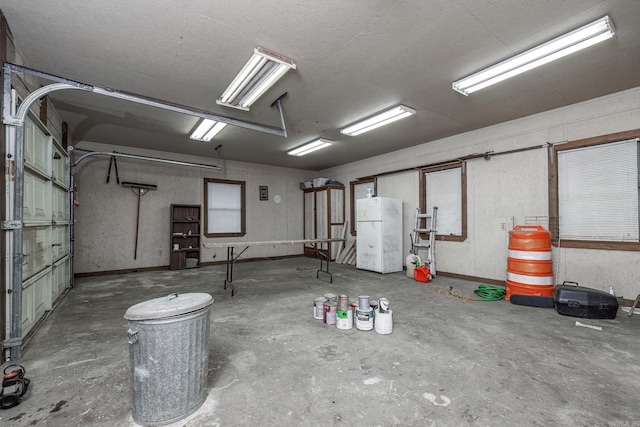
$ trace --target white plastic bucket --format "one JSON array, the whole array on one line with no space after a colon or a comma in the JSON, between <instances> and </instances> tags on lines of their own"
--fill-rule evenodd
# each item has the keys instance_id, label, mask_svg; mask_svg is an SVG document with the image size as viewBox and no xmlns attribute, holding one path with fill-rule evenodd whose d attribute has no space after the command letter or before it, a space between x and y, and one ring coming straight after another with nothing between
<instances>
[{"instance_id":1,"label":"white plastic bucket","mask_svg":"<svg viewBox=\"0 0 640 427\"><path fill-rule=\"evenodd\" d=\"M345 330L349 330L353 328L353 312L350 308L346 310L337 310L336 315L336 325L337 329Z\"/></svg>"},{"instance_id":2,"label":"white plastic bucket","mask_svg":"<svg viewBox=\"0 0 640 427\"><path fill-rule=\"evenodd\" d=\"M417 263L421 263L420 259L417 255L413 254L409 254L406 258L406 276L409 278L414 279L414 271L416 267Z\"/></svg>"},{"instance_id":3,"label":"white plastic bucket","mask_svg":"<svg viewBox=\"0 0 640 427\"><path fill-rule=\"evenodd\" d=\"M369 331L373 330L374 324L374 309L370 309L365 311L361 310L356 310L356 329L364 331Z\"/></svg>"},{"instance_id":4,"label":"white plastic bucket","mask_svg":"<svg viewBox=\"0 0 640 427\"><path fill-rule=\"evenodd\" d=\"M324 318L324 303L327 301L325 297L316 297L314 301L314 309L313 313L314 315L314 319L323 320Z\"/></svg>"},{"instance_id":5,"label":"white plastic bucket","mask_svg":"<svg viewBox=\"0 0 640 427\"><path fill-rule=\"evenodd\" d=\"M387 312L376 311L375 316L375 332L379 334L391 334L393 330L392 314L393 314L392 310L388 310Z\"/></svg>"},{"instance_id":6,"label":"white plastic bucket","mask_svg":"<svg viewBox=\"0 0 640 427\"><path fill-rule=\"evenodd\" d=\"M325 323L329 325L335 325L337 320L336 313L337 303L331 300L324 303L324 309Z\"/></svg>"}]
</instances>

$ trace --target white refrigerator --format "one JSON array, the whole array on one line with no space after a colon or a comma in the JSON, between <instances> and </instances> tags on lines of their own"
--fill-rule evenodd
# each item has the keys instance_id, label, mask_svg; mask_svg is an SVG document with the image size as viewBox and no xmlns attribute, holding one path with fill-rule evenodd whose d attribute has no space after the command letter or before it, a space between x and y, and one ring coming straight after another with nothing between
<instances>
[{"instance_id":1,"label":"white refrigerator","mask_svg":"<svg viewBox=\"0 0 640 427\"><path fill-rule=\"evenodd\" d=\"M357 200L356 218L357 222L356 251L357 257L355 266L359 269L368 270L383 273L403 271L403 251L402 200L384 197L371 197Z\"/></svg>"}]
</instances>

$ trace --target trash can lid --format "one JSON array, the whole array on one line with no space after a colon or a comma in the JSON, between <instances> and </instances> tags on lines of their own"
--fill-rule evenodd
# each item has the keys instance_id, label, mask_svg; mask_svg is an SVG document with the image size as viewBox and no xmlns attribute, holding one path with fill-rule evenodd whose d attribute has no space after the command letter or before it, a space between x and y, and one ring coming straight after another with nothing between
<instances>
[{"instance_id":1,"label":"trash can lid","mask_svg":"<svg viewBox=\"0 0 640 427\"><path fill-rule=\"evenodd\" d=\"M164 297L158 298L142 302L130 307L125 313L124 318L128 320L146 320L166 318L186 314L207 307L213 303L213 299L211 295L204 293L186 293L182 294L174 293Z\"/></svg>"}]
</instances>

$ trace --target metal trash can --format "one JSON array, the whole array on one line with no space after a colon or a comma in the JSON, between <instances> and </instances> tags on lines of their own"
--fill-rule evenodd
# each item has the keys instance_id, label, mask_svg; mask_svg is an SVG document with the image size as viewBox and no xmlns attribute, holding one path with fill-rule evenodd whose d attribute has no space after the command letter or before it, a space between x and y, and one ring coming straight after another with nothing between
<instances>
[{"instance_id":1,"label":"metal trash can","mask_svg":"<svg viewBox=\"0 0 640 427\"><path fill-rule=\"evenodd\" d=\"M127 310L124 316L129 322L128 336L133 395L132 406L133 419L136 423L147 426L157 426L169 424L186 417L196 411L206 399L206 383L208 368L209 313L213 299L211 295L204 293L191 293L179 294L175 293L164 297L150 300L134 305Z\"/></svg>"}]
</instances>

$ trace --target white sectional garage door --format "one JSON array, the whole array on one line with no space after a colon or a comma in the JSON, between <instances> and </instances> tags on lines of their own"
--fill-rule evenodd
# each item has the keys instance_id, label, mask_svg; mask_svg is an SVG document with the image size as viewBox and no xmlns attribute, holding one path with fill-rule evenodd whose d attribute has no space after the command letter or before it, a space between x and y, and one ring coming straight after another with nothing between
<instances>
[{"instance_id":1,"label":"white sectional garage door","mask_svg":"<svg viewBox=\"0 0 640 427\"><path fill-rule=\"evenodd\" d=\"M70 282L68 175L68 164L66 152L38 121L29 117L25 122L25 142L24 149L25 163L24 182L23 255L22 337L26 335L53 305Z\"/></svg>"}]
</instances>

